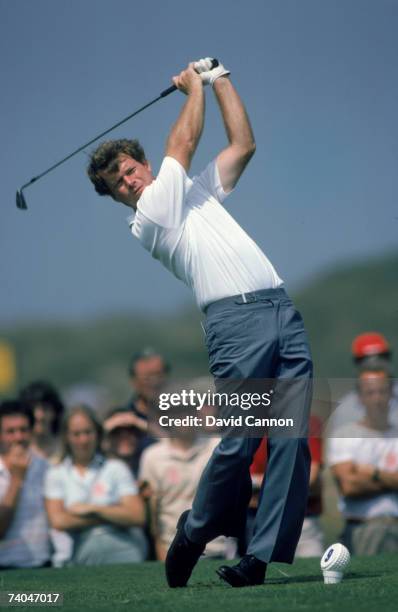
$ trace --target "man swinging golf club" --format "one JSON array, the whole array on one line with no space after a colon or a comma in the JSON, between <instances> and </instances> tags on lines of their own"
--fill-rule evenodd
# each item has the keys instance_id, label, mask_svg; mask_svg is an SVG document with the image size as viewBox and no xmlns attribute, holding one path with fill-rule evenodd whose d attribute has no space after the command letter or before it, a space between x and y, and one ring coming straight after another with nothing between
<instances>
[{"instance_id":1,"label":"man swinging golf club","mask_svg":"<svg viewBox=\"0 0 398 612\"><path fill-rule=\"evenodd\" d=\"M254 136L244 106L229 78L229 72L220 64L213 69L210 57L191 64L173 79L174 85L188 97L167 139L166 153L156 178L138 141L120 140L104 143L92 154L87 173L99 194L107 195L133 209L136 213L129 218L130 230L146 249L178 278L192 288L199 306L205 315L206 342L210 359L210 369L216 380L281 379L298 379L306 381L306 388L298 404L304 422L309 411L312 364L308 343L302 320L284 289L275 269L261 250L221 205L232 191L255 150ZM267 474L263 483L253 536L246 554L236 566L221 566L217 572L221 578L234 587L258 585L264 582L267 563L272 561L292 563L306 508L310 461L307 439L299 436L269 436ZM244 522L251 491L249 468L261 438L226 436L217 446L201 477L192 509L183 513L178 522L176 535L166 558L166 575L169 587L184 587L207 542L219 535L236 535ZM205 106L204 87L207 83L213 88L224 122L228 144L197 178L190 179L187 174L202 132Z\"/></svg>"}]
</instances>

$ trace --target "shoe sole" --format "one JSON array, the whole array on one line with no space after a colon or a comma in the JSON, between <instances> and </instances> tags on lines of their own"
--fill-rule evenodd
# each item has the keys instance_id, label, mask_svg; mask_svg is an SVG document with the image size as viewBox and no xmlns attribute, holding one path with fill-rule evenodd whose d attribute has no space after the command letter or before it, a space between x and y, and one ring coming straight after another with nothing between
<instances>
[{"instance_id":1,"label":"shoe sole","mask_svg":"<svg viewBox=\"0 0 398 612\"><path fill-rule=\"evenodd\" d=\"M220 578L234 588L240 588L254 586L261 586L264 582L264 581L257 583L250 583L244 575L238 571L231 568L225 567L227 568L219 568L216 572Z\"/></svg>"}]
</instances>

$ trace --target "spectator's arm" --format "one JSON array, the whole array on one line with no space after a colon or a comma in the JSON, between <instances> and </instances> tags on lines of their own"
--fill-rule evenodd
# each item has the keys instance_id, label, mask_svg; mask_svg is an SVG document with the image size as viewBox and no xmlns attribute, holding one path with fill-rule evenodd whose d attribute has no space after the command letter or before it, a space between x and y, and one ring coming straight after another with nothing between
<instances>
[{"instance_id":1,"label":"spectator's arm","mask_svg":"<svg viewBox=\"0 0 398 612\"><path fill-rule=\"evenodd\" d=\"M361 464L357 466L357 468L359 473L363 476L367 476L370 480L379 484L381 488L385 491L398 490L398 471L393 472L379 469L373 465Z\"/></svg>"},{"instance_id":2,"label":"spectator's arm","mask_svg":"<svg viewBox=\"0 0 398 612\"><path fill-rule=\"evenodd\" d=\"M167 549L164 545L159 538L155 538L155 542L154 540L155 545L156 559L163 562L165 561L167 554Z\"/></svg>"},{"instance_id":3,"label":"spectator's arm","mask_svg":"<svg viewBox=\"0 0 398 612\"><path fill-rule=\"evenodd\" d=\"M165 561L167 553L167 548L162 541L160 537L159 522L159 501L153 493L149 500L150 518L149 529L154 542L156 557L157 560L161 561Z\"/></svg>"},{"instance_id":4,"label":"spectator's arm","mask_svg":"<svg viewBox=\"0 0 398 612\"><path fill-rule=\"evenodd\" d=\"M86 516L75 514L65 509L63 500L59 499L46 499L45 502L46 509L50 524L54 529L63 530L79 530L104 523L105 521L100 519L96 516L90 515L84 515Z\"/></svg>"},{"instance_id":5,"label":"spectator's arm","mask_svg":"<svg viewBox=\"0 0 398 612\"><path fill-rule=\"evenodd\" d=\"M0 503L0 538L4 537L13 519L17 505L20 492L23 484L24 478L22 477L11 475L10 483L5 495Z\"/></svg>"},{"instance_id":6,"label":"spectator's arm","mask_svg":"<svg viewBox=\"0 0 398 612\"><path fill-rule=\"evenodd\" d=\"M310 496L318 495L321 491L321 465L319 462L311 461L310 473L309 488L309 492Z\"/></svg>"},{"instance_id":7,"label":"spectator's arm","mask_svg":"<svg viewBox=\"0 0 398 612\"><path fill-rule=\"evenodd\" d=\"M120 502L118 504L102 506L103 505L92 505L92 510L93 514L104 521L125 527L138 526L145 526L145 510L143 501L139 495L126 495L120 498Z\"/></svg>"},{"instance_id":8,"label":"spectator's arm","mask_svg":"<svg viewBox=\"0 0 398 612\"><path fill-rule=\"evenodd\" d=\"M362 466L351 461L341 462L330 467L336 479L340 490L343 496L350 497L369 496L380 493L384 488L382 484L372 479L372 473L374 470L374 466L372 467L372 471L363 468L369 466Z\"/></svg>"}]
</instances>

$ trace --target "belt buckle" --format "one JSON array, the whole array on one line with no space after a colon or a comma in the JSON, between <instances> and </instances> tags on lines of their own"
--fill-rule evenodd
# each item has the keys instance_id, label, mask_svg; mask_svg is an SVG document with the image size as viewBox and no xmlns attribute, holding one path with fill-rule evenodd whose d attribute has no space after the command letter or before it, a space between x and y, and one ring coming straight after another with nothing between
<instances>
[{"instance_id":1,"label":"belt buckle","mask_svg":"<svg viewBox=\"0 0 398 612\"><path fill-rule=\"evenodd\" d=\"M252 303L257 302L257 297L255 293L250 293L245 295L246 299L246 303Z\"/></svg>"},{"instance_id":2,"label":"belt buckle","mask_svg":"<svg viewBox=\"0 0 398 612\"><path fill-rule=\"evenodd\" d=\"M245 293L241 294L237 300L234 302L240 305L252 303L259 301L255 293L254 292L252 293Z\"/></svg>"}]
</instances>

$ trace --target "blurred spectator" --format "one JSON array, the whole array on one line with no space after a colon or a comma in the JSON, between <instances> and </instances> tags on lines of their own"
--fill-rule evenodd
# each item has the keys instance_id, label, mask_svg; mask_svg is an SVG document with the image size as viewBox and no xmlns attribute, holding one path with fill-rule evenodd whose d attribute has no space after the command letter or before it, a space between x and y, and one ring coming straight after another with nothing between
<instances>
[{"instance_id":1,"label":"blurred spectator","mask_svg":"<svg viewBox=\"0 0 398 612\"><path fill-rule=\"evenodd\" d=\"M43 489L45 473L48 467L48 462L34 453L31 448L34 417L30 406L19 400L7 400L0 405L0 443L1 447L0 464L0 568L15 568L44 567L50 565L50 550L49 527L44 504Z\"/></svg>"},{"instance_id":2,"label":"blurred spectator","mask_svg":"<svg viewBox=\"0 0 398 612\"><path fill-rule=\"evenodd\" d=\"M322 484L321 475L323 464L323 446L321 434L322 423L315 415L311 415L310 420L309 443L311 458L309 495L305 517L301 534L297 547L295 555L296 558L307 557L318 557L322 556L325 547L323 530L320 523L320 519L322 512Z\"/></svg>"},{"instance_id":3,"label":"blurred spectator","mask_svg":"<svg viewBox=\"0 0 398 612\"><path fill-rule=\"evenodd\" d=\"M388 365L391 361L392 352L389 344L386 338L381 334L377 332L367 332L361 334L354 339L352 343L351 350L354 363L358 369L365 365L371 365L375 360L377 364L382 360ZM329 435L335 435L333 432L338 428L345 424L356 422L364 416L365 412L364 407L359 398L357 390L353 390L342 398L333 412L330 418L328 426L329 430ZM394 426L398 427L398 383L395 383L390 400L390 421Z\"/></svg>"},{"instance_id":4,"label":"blurred spectator","mask_svg":"<svg viewBox=\"0 0 398 612\"><path fill-rule=\"evenodd\" d=\"M34 381L22 389L20 393L20 399L31 406L34 416L33 438L32 445L34 450L40 455L51 460L55 460L60 449L59 444L59 435L60 427L64 411L64 406L58 393L54 387L49 383L45 381Z\"/></svg>"},{"instance_id":5,"label":"blurred spectator","mask_svg":"<svg viewBox=\"0 0 398 612\"><path fill-rule=\"evenodd\" d=\"M146 421L138 417L129 408L119 407L111 410L105 418L103 424L104 432L106 434L103 447L108 455L121 460L125 462L135 477L138 478L138 469L140 454L140 441L146 432L147 426Z\"/></svg>"},{"instance_id":6,"label":"blurred spectator","mask_svg":"<svg viewBox=\"0 0 398 612\"><path fill-rule=\"evenodd\" d=\"M357 392L365 412L363 417L354 423L343 425L329 441L328 462L337 481L341 495L339 507L346 521L342 538L345 545L355 554L369 555L385 552L398 552L398 430L389 423L389 407L392 390L391 372L384 359L372 364L362 365L358 378Z\"/></svg>"},{"instance_id":7,"label":"blurred spectator","mask_svg":"<svg viewBox=\"0 0 398 612\"><path fill-rule=\"evenodd\" d=\"M147 420L154 402L157 402L158 396L161 389L165 383L170 369L163 356L151 348L147 348L133 356L130 362L129 367L130 382L133 389L133 394L130 401L129 406L139 417Z\"/></svg>"},{"instance_id":8,"label":"blurred spectator","mask_svg":"<svg viewBox=\"0 0 398 612\"><path fill-rule=\"evenodd\" d=\"M92 410L84 406L78 406L69 411L62 430L63 444L62 462L58 465L51 467L47 475L45 486L46 505L51 525L55 529L67 532L71 537L73 545L71 564L94 565L142 561L145 557L146 542L141 527L145 520L143 504L138 494L137 486L129 470L123 462L115 459L106 459L100 452L102 430Z\"/></svg>"},{"instance_id":9,"label":"blurred spectator","mask_svg":"<svg viewBox=\"0 0 398 612\"><path fill-rule=\"evenodd\" d=\"M138 418L146 422L146 433L140 438L138 452L138 461L144 449L156 442L159 436L156 424L156 419L150 419L154 409L157 415L157 404L160 391L166 382L170 368L163 356L151 348L146 348L136 354L130 359L129 370L130 382L133 389L133 394L127 406Z\"/></svg>"},{"instance_id":10,"label":"blurred spectator","mask_svg":"<svg viewBox=\"0 0 398 612\"><path fill-rule=\"evenodd\" d=\"M111 391L105 386L91 381L80 380L71 385L67 386L63 391L63 395L66 406L88 405L102 418L109 408L112 401Z\"/></svg>"},{"instance_id":11,"label":"blurred spectator","mask_svg":"<svg viewBox=\"0 0 398 612\"><path fill-rule=\"evenodd\" d=\"M139 470L139 466L142 450L142 440L148 438L147 433L148 425L147 421L139 417L128 408L120 407L110 411L105 419L103 424L105 436L103 447L107 455L121 460L127 465L135 478L138 478ZM148 517L144 529L145 537L148 545L147 556L147 560L156 560L155 546L151 532ZM140 483L139 491L144 504L146 517L150 516L150 487L146 484Z\"/></svg>"},{"instance_id":12,"label":"blurred spectator","mask_svg":"<svg viewBox=\"0 0 398 612\"><path fill-rule=\"evenodd\" d=\"M314 414L310 416L310 428L309 445L311 456L310 483L309 495L306 513L300 538L297 547L295 557L316 557L321 556L324 550L324 537L322 528L320 524L320 516L322 512L321 485L322 455L321 422ZM265 438L261 443L255 455L250 469L252 478L253 494L249 505L246 528L245 541L242 545L241 553L245 555L247 544L252 536L255 516L263 478L266 471L267 455L267 442Z\"/></svg>"},{"instance_id":13,"label":"blurred spectator","mask_svg":"<svg viewBox=\"0 0 398 612\"><path fill-rule=\"evenodd\" d=\"M191 507L200 476L214 448L219 442L219 438L198 438L193 428L175 427L170 432L170 438L163 439L145 450L141 459L140 478L143 483L148 483L151 491L151 529L155 544L157 559L164 561L169 547L175 535L177 521L183 511ZM207 545L205 551L206 556L231 559L235 557L236 549L235 539L220 536ZM168 415L173 417L175 410L169 410Z\"/></svg>"}]
</instances>

